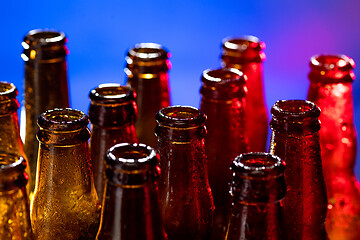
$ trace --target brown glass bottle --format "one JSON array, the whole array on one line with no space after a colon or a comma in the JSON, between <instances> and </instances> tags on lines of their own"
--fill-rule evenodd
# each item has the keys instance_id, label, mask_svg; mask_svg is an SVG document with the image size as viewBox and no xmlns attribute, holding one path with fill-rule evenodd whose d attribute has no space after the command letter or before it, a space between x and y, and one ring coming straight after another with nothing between
<instances>
[{"instance_id":1,"label":"brown glass bottle","mask_svg":"<svg viewBox=\"0 0 360 240\"><path fill-rule=\"evenodd\" d=\"M5 82L0 82L0 151L19 155L23 157L26 162L27 160L23 148L23 144L20 137L19 125L19 121L17 111L19 107L19 103L16 98L18 94L18 92L14 84ZM29 178L30 174L30 169L28 164L26 164L26 172ZM27 188L29 191L29 184L27 184Z\"/></svg>"},{"instance_id":2,"label":"brown glass bottle","mask_svg":"<svg viewBox=\"0 0 360 240\"><path fill-rule=\"evenodd\" d=\"M24 104L21 114L21 136L24 142L24 149L29 161L31 175L31 179L36 179L36 168L38 152L38 143L36 139L36 133L38 128L36 123L38 116L45 111L56 107L63 108L70 107L69 98L67 76L67 66L66 57L68 50L65 44L68 40L63 33L50 30L31 30L25 37L22 43L23 49L22 57L25 63ZM30 181L30 185L31 193L35 187L34 181Z\"/></svg>"},{"instance_id":3,"label":"brown glass bottle","mask_svg":"<svg viewBox=\"0 0 360 240\"><path fill-rule=\"evenodd\" d=\"M285 197L286 189L284 174L285 166L279 157L266 153L249 153L247 154L242 154L235 158L231 166L233 173L233 178L231 182L232 208L225 239L234 240L279 240L283 239L282 199Z\"/></svg>"},{"instance_id":4,"label":"brown glass bottle","mask_svg":"<svg viewBox=\"0 0 360 240\"><path fill-rule=\"evenodd\" d=\"M137 114L137 109L134 92L127 86L121 86L118 84L101 84L90 92L89 97L91 101L89 109L89 117L91 124L90 148L95 186L100 203L102 200L106 180L105 171L105 159L106 151L117 143L138 143L135 127L135 122Z\"/></svg>"},{"instance_id":5,"label":"brown glass bottle","mask_svg":"<svg viewBox=\"0 0 360 240\"><path fill-rule=\"evenodd\" d=\"M99 226L100 214L100 206L94 185L91 169L90 154L88 146L88 140L90 136L90 132L87 127L88 121L88 117L80 111L67 108L68 109L59 109L49 110L40 115L38 121L39 129L37 136L40 143L39 150L38 168L35 191L31 204L31 220L33 232L37 240L59 239L64 240L86 240L95 238Z\"/></svg>"},{"instance_id":6,"label":"brown glass bottle","mask_svg":"<svg viewBox=\"0 0 360 240\"><path fill-rule=\"evenodd\" d=\"M26 185L28 181L28 176L25 172L27 165L26 160L19 155L11 153L0 152L0 239L27 240L32 240L33 238L30 221L30 212L28 195L26 189Z\"/></svg>"},{"instance_id":7,"label":"brown glass bottle","mask_svg":"<svg viewBox=\"0 0 360 240\"><path fill-rule=\"evenodd\" d=\"M343 55L319 55L311 58L310 64L311 68L309 76L310 82L310 86L308 94L308 100L312 101L321 108L322 112L319 118L322 126L320 130L320 141L322 161L325 181L327 186L328 208L326 223L326 228L330 238L336 240L344 239L351 240L360 239L360 185L354 174L354 167L356 156L357 136L354 124L354 115L352 83L355 78L353 71L355 64L353 60L347 56Z\"/></svg>"},{"instance_id":8,"label":"brown glass bottle","mask_svg":"<svg viewBox=\"0 0 360 240\"><path fill-rule=\"evenodd\" d=\"M262 63L266 57L264 51L265 47L265 43L253 36L246 36L239 38L227 38L223 40L221 60L222 60L222 66L228 68L236 68L243 72L243 74L247 76L246 85L248 91L246 97L245 117L246 133L249 140L249 150L252 152L265 152L268 130L268 119L267 108L265 102L263 86L263 68Z\"/></svg>"},{"instance_id":9,"label":"brown glass bottle","mask_svg":"<svg viewBox=\"0 0 360 240\"><path fill-rule=\"evenodd\" d=\"M164 226L170 240L184 239L201 240L209 239L213 221L214 207L212 195L208 181L207 162L205 150L205 141L206 129L205 125L206 115L202 112L195 108L186 106L172 106L160 110L156 116L157 125L155 131L158 140L157 145L160 158L162 172L159 183L160 197L162 205L162 214L164 221Z\"/></svg>"},{"instance_id":10,"label":"brown glass bottle","mask_svg":"<svg viewBox=\"0 0 360 240\"><path fill-rule=\"evenodd\" d=\"M236 69L217 69L215 70L205 70L201 78L202 86L200 90L201 98L200 109L208 116L206 124L207 129L206 142L206 151L208 162L209 181L213 196L215 208L214 225L212 232L213 239L224 239L228 216L230 210L231 204L228 184L231 178L232 174L229 168L234 158L240 154L249 151L245 137L244 113L246 89L245 86L245 79L242 73Z\"/></svg>"},{"instance_id":11,"label":"brown glass bottle","mask_svg":"<svg viewBox=\"0 0 360 240\"><path fill-rule=\"evenodd\" d=\"M163 227L160 208L160 204L157 181L159 176L158 157L154 149L143 144L137 144L121 143L110 148L106 156L107 169L106 171L107 181L103 204L100 228L96 239L101 240L166 240L167 238Z\"/></svg>"},{"instance_id":12,"label":"brown glass bottle","mask_svg":"<svg viewBox=\"0 0 360 240\"><path fill-rule=\"evenodd\" d=\"M284 221L286 224L286 238L294 240L319 240L328 239L325 227L325 222L327 207L326 189L322 169L319 136L320 123L318 119L321 110L312 102L303 100L283 100L275 103L271 110L273 118L270 123L272 134L270 146L270 153L279 156L286 163L285 178L287 186L286 198L284 200Z\"/></svg>"},{"instance_id":13,"label":"brown glass bottle","mask_svg":"<svg viewBox=\"0 0 360 240\"><path fill-rule=\"evenodd\" d=\"M136 45L128 51L126 58L126 65L125 72L127 76L127 84L133 88L137 94L136 101L138 108L138 118L135 125L139 141L153 147L156 147L156 138L154 134L154 130L156 125L155 116L157 112L161 109L171 105L170 100L169 78L168 71L171 67L171 64L169 59L170 53L164 48L161 45L153 43L142 43Z\"/></svg>"}]
</instances>

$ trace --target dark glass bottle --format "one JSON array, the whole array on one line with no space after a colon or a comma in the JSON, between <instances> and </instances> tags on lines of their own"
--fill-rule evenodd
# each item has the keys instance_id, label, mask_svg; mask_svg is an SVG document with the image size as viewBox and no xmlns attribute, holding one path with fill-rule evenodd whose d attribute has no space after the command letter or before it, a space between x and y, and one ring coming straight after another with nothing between
<instances>
[{"instance_id":1,"label":"dark glass bottle","mask_svg":"<svg viewBox=\"0 0 360 240\"><path fill-rule=\"evenodd\" d=\"M3 152L0 152L0 239L28 240L32 240L33 238L30 221L30 212L28 195L26 189L26 185L28 181L28 176L25 171L27 164L24 158L16 154Z\"/></svg>"},{"instance_id":2,"label":"dark glass bottle","mask_svg":"<svg viewBox=\"0 0 360 240\"><path fill-rule=\"evenodd\" d=\"M99 225L101 204L99 203L93 181L88 143L90 132L87 126L88 122L88 118L83 112L67 108L68 109L57 109L49 110L40 115L38 121L39 129L37 136L40 143L39 149L38 170L34 195L31 204L31 220L33 232L37 240L61 239L62 240L86 240L95 238Z\"/></svg>"},{"instance_id":3,"label":"dark glass bottle","mask_svg":"<svg viewBox=\"0 0 360 240\"><path fill-rule=\"evenodd\" d=\"M25 154L23 148L23 144L20 137L19 122L17 111L19 107L19 103L16 98L18 94L18 92L14 84L5 82L0 82L0 151L18 155L22 156L27 163ZM26 172L29 178L30 174L30 168L28 164L26 164ZM29 192L29 185L27 184L27 188ZM34 181L36 179L28 179Z\"/></svg>"},{"instance_id":4,"label":"dark glass bottle","mask_svg":"<svg viewBox=\"0 0 360 240\"><path fill-rule=\"evenodd\" d=\"M232 206L232 210L228 225L225 239L234 240L279 240L283 239L283 224L282 201L285 196L286 188L284 173L285 166L279 157L266 153L248 153L237 156L230 167L233 172L233 178L231 184Z\"/></svg>"},{"instance_id":5,"label":"dark glass bottle","mask_svg":"<svg viewBox=\"0 0 360 240\"><path fill-rule=\"evenodd\" d=\"M38 116L45 111L56 107L63 108L70 107L69 98L67 76L67 67L66 56L68 52L66 45L67 39L63 33L50 30L31 30L25 37L22 43L23 49L22 57L25 62L24 105L21 114L21 135L24 142L24 149L29 161L31 175L31 179L36 179L36 170L38 151L38 142L36 139L36 133L38 128L36 123ZM34 181L30 182L31 191L35 189Z\"/></svg>"},{"instance_id":6,"label":"dark glass bottle","mask_svg":"<svg viewBox=\"0 0 360 240\"><path fill-rule=\"evenodd\" d=\"M243 72L247 77L246 86L248 90L246 97L246 103L245 112L246 118L245 122L246 128L246 134L249 140L249 150L252 152L265 152L268 130L268 117L267 108L265 102L263 86L263 68L262 63L266 57L264 51L265 47L265 43L253 36L245 36L241 38L227 38L223 40L221 60L222 60L222 66L228 68L236 68Z\"/></svg>"},{"instance_id":7,"label":"dark glass bottle","mask_svg":"<svg viewBox=\"0 0 360 240\"><path fill-rule=\"evenodd\" d=\"M320 123L318 119L321 110L312 102L303 100L288 100L286 101L277 101L272 108L271 111L273 117L270 123L272 131L272 136L270 146L270 153L279 156L286 163L285 178L287 186L286 198L284 200L284 221L286 224L286 231L287 239L298 240L319 240L328 239L325 227L325 222L327 207L326 189L322 169L319 136Z\"/></svg>"},{"instance_id":8,"label":"dark glass bottle","mask_svg":"<svg viewBox=\"0 0 360 240\"><path fill-rule=\"evenodd\" d=\"M167 238L163 227L161 215L157 181L160 173L158 166L158 157L154 149L143 144L137 144L121 143L110 148L106 155L107 171L106 169L107 182L104 196L100 228L96 239L103 240L166 240Z\"/></svg>"},{"instance_id":9,"label":"dark glass bottle","mask_svg":"<svg viewBox=\"0 0 360 240\"><path fill-rule=\"evenodd\" d=\"M154 130L156 125L155 116L157 112L161 109L171 105L170 100L169 78L168 71L171 67L171 64L169 59L170 53L164 48L161 45L153 43L142 43L136 45L128 51L126 58L126 65L125 72L127 76L127 84L133 88L137 94L136 101L138 108L138 118L135 125L139 141L153 147L156 147L156 139L154 134Z\"/></svg>"},{"instance_id":10,"label":"dark glass bottle","mask_svg":"<svg viewBox=\"0 0 360 240\"><path fill-rule=\"evenodd\" d=\"M195 108L186 106L172 106L160 110L156 116L157 125L155 132L158 139L157 146L161 164L162 172L159 183L160 195L162 206L162 214L164 221L164 226L170 240L184 239L201 240L209 239L213 221L214 207L212 195L208 181L207 162L205 151L205 139L206 129L205 125L206 115L202 112Z\"/></svg>"},{"instance_id":11,"label":"dark glass bottle","mask_svg":"<svg viewBox=\"0 0 360 240\"><path fill-rule=\"evenodd\" d=\"M215 70L205 70L201 78L202 86L200 90L201 98L200 109L208 116L206 126L208 131L206 137L206 151L208 162L209 181L214 199L215 208L214 225L212 232L213 239L224 239L228 216L230 210L231 204L228 184L231 178L232 174L229 168L234 158L240 154L249 151L245 137L244 113L246 89L245 86L245 79L242 73L236 69L217 69Z\"/></svg>"},{"instance_id":12,"label":"dark glass bottle","mask_svg":"<svg viewBox=\"0 0 360 240\"><path fill-rule=\"evenodd\" d=\"M353 60L347 56L343 55L319 55L311 58L311 70L309 76L310 82L310 86L308 94L308 100L313 101L322 111L319 118L323 127L319 130L322 161L325 181L327 186L328 206L328 210L326 222L326 228L330 238L335 240L346 239L351 240L360 239L360 184L354 174L354 167L356 158L357 144L357 136L354 124L354 115L352 83L355 78L353 71L355 64Z\"/></svg>"},{"instance_id":13,"label":"dark glass bottle","mask_svg":"<svg viewBox=\"0 0 360 240\"><path fill-rule=\"evenodd\" d=\"M106 151L117 143L138 143L135 127L135 122L137 114L137 109L134 92L127 86L121 86L118 84L102 84L91 91L89 95L91 102L89 109L89 117L91 124L90 148L94 179L95 186L100 203L102 200L106 180L105 171L105 159Z\"/></svg>"}]
</instances>

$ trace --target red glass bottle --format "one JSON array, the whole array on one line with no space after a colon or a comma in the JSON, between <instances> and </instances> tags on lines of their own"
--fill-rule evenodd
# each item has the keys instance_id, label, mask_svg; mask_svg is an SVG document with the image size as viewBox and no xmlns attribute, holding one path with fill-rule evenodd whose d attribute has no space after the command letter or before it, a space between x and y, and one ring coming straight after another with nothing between
<instances>
[{"instance_id":1,"label":"red glass bottle","mask_svg":"<svg viewBox=\"0 0 360 240\"><path fill-rule=\"evenodd\" d=\"M136 144L122 143L111 147L107 153L106 158L107 168L106 172L107 180L103 204L101 222L100 228L96 239L103 240L166 240L167 238L163 227L161 215L157 181L160 173L158 166L158 157L154 149L143 144Z\"/></svg>"},{"instance_id":2,"label":"red glass bottle","mask_svg":"<svg viewBox=\"0 0 360 240\"><path fill-rule=\"evenodd\" d=\"M283 239L282 205L282 201L285 196L286 188L284 173L285 166L279 157L266 153L248 153L237 156L230 167L233 172L233 178L231 182L232 208L231 214L228 225L225 240L243 240L247 239L256 240L279 240Z\"/></svg>"},{"instance_id":3,"label":"red glass bottle","mask_svg":"<svg viewBox=\"0 0 360 240\"><path fill-rule=\"evenodd\" d=\"M249 151L245 137L244 113L246 89L245 86L245 78L239 70L235 69L217 69L215 70L205 70L201 78L202 86L200 90L201 98L200 109L208 116L206 124L207 129L206 142L206 151L208 162L209 182L213 195L215 207L214 224L212 235L212 239L223 239L225 234L231 203L228 184L231 178L232 174L229 168L234 158L240 154Z\"/></svg>"},{"instance_id":4,"label":"red glass bottle","mask_svg":"<svg viewBox=\"0 0 360 240\"><path fill-rule=\"evenodd\" d=\"M320 123L318 119L320 112L319 108L312 102L303 100L283 100L275 103L271 110L272 118L270 125L272 132L270 147L270 153L278 156L286 163L285 177L287 188L286 198L284 200L284 221L286 225L286 238L294 240L319 240L328 239L325 227L325 223L327 204L326 189L322 171L321 155L320 150L319 135Z\"/></svg>"},{"instance_id":5,"label":"red glass bottle","mask_svg":"<svg viewBox=\"0 0 360 240\"><path fill-rule=\"evenodd\" d=\"M267 108L265 102L263 86L263 68L262 63L266 57L264 51L265 47L265 43L253 36L245 36L240 38L227 38L223 40L221 60L222 60L222 66L228 68L236 68L243 72L247 77L246 86L248 90L246 97L246 103L245 112L246 118L245 122L246 128L246 134L249 140L249 150L252 152L265 152L268 130L268 117Z\"/></svg>"},{"instance_id":6,"label":"red glass bottle","mask_svg":"<svg viewBox=\"0 0 360 240\"><path fill-rule=\"evenodd\" d=\"M169 77L168 72L171 67L170 59L170 53L165 48L158 44L152 43L142 43L136 45L128 51L126 59L126 65L125 72L127 76L127 84L133 88L137 95L136 101L138 108L138 118L135 125L139 141L153 147L156 147L156 138L154 134L154 130L156 125L155 116L157 112L161 109L171 105L170 96Z\"/></svg>"},{"instance_id":7,"label":"red glass bottle","mask_svg":"<svg viewBox=\"0 0 360 240\"><path fill-rule=\"evenodd\" d=\"M214 207L213 200L208 180L207 165L207 161L205 151L205 139L206 129L205 125L206 115L202 112L195 108L186 106L172 106L160 110L155 117L158 124L155 130L158 141L157 147L160 158L161 168L162 172L159 183L160 197L162 205L162 214L164 222L164 226L170 240L190 239L195 240L206 240L210 238L211 230L213 221Z\"/></svg>"},{"instance_id":8,"label":"red glass bottle","mask_svg":"<svg viewBox=\"0 0 360 240\"><path fill-rule=\"evenodd\" d=\"M347 56L343 55L318 55L312 57L310 62L311 70L309 74L310 84L308 95L308 100L312 101L318 105L322 111L320 119L322 126L320 130L320 141L322 161L325 181L327 186L328 206L328 210L326 222L326 228L330 238L335 240L346 239L351 240L360 239L360 185L354 174L354 168L356 156L357 136L354 124L354 115L352 83L355 78L353 71L355 64L353 60Z\"/></svg>"},{"instance_id":9,"label":"red glass bottle","mask_svg":"<svg viewBox=\"0 0 360 240\"><path fill-rule=\"evenodd\" d=\"M102 201L106 179L105 172L105 159L106 151L117 143L138 143L135 127L135 122L137 114L137 110L134 92L127 86L122 86L113 83L111 84L101 84L90 92L89 97L91 101L89 108L89 117L91 124L90 151L93 170L95 187L100 201Z\"/></svg>"}]
</instances>

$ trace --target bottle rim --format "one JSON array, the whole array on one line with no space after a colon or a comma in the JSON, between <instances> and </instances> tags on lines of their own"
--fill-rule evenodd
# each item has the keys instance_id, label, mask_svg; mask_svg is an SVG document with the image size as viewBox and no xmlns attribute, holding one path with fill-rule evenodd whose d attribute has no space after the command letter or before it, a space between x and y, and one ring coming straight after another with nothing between
<instances>
[{"instance_id":1,"label":"bottle rim","mask_svg":"<svg viewBox=\"0 0 360 240\"><path fill-rule=\"evenodd\" d=\"M353 59L346 55L340 54L319 54L321 55L316 55L312 56L310 60L310 64L311 68L314 68L319 70L328 71L349 71L355 68L355 63Z\"/></svg>"},{"instance_id":2,"label":"bottle rim","mask_svg":"<svg viewBox=\"0 0 360 240\"><path fill-rule=\"evenodd\" d=\"M57 108L48 110L41 114L38 119L38 125L41 130L56 131L72 131L82 129L88 125L89 121L88 116L80 110L69 108Z\"/></svg>"},{"instance_id":3,"label":"bottle rim","mask_svg":"<svg viewBox=\"0 0 360 240\"><path fill-rule=\"evenodd\" d=\"M156 120L159 125L166 127L171 127L183 129L190 129L193 127L197 127L201 125L204 125L207 117L202 111L192 106L187 106L178 105L174 106L170 106L162 109L156 114Z\"/></svg>"},{"instance_id":4,"label":"bottle rim","mask_svg":"<svg viewBox=\"0 0 360 240\"><path fill-rule=\"evenodd\" d=\"M264 42L259 40L260 39L256 37L251 35L242 35L244 36L234 37L227 37L222 40L222 48L225 49L240 52L244 52L244 51L252 49L256 51L260 51L265 50L266 46Z\"/></svg>"},{"instance_id":5,"label":"bottle rim","mask_svg":"<svg viewBox=\"0 0 360 240\"><path fill-rule=\"evenodd\" d=\"M128 86L123 86L119 84L115 83L104 83L91 90L89 94L89 97L91 101L95 101L97 103L126 103L135 100L136 96L135 92Z\"/></svg>"},{"instance_id":6,"label":"bottle rim","mask_svg":"<svg viewBox=\"0 0 360 240\"><path fill-rule=\"evenodd\" d=\"M28 49L30 45L33 46L40 46L58 44L65 44L67 41L67 39L64 32L60 32L56 30L50 29L36 29L29 31L25 37L22 45L23 45L24 49Z\"/></svg>"},{"instance_id":7,"label":"bottle rim","mask_svg":"<svg viewBox=\"0 0 360 240\"><path fill-rule=\"evenodd\" d=\"M21 171L25 170L27 164L24 158L20 155L1 151L0 154L0 174L5 174L9 172L16 171Z\"/></svg>"},{"instance_id":8,"label":"bottle rim","mask_svg":"<svg viewBox=\"0 0 360 240\"><path fill-rule=\"evenodd\" d=\"M18 94L18 91L15 85L12 83L1 81L0 82L0 100L8 100L16 98Z\"/></svg>"},{"instance_id":9,"label":"bottle rim","mask_svg":"<svg viewBox=\"0 0 360 240\"><path fill-rule=\"evenodd\" d=\"M137 58L137 60L144 61L153 61L159 59L166 59L170 58L170 54L166 48L159 44L155 43L138 43L128 51L128 56Z\"/></svg>"},{"instance_id":10,"label":"bottle rim","mask_svg":"<svg viewBox=\"0 0 360 240\"><path fill-rule=\"evenodd\" d=\"M302 118L300 119L309 118L318 118L320 115L320 108L314 103L310 101L306 100L294 99L296 100L279 100L275 103L271 109L271 113L274 117L278 118L293 119L297 119Z\"/></svg>"},{"instance_id":11,"label":"bottle rim","mask_svg":"<svg viewBox=\"0 0 360 240\"><path fill-rule=\"evenodd\" d=\"M208 69L204 70L201 79L202 82L205 82L217 84L227 84L236 82L238 84L245 85L246 77L247 76L243 74L243 72L237 69L233 68L220 68L216 69Z\"/></svg>"}]
</instances>

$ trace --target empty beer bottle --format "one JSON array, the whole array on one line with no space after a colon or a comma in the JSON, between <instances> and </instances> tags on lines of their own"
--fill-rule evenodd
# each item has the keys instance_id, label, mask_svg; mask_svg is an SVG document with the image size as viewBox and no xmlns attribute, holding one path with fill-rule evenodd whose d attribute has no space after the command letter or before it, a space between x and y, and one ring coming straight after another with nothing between
<instances>
[{"instance_id":1,"label":"empty beer bottle","mask_svg":"<svg viewBox=\"0 0 360 240\"><path fill-rule=\"evenodd\" d=\"M12 153L0 152L0 239L27 240L32 240L33 238L30 222L30 212L28 195L26 190L26 186L28 179L28 175L24 172L27 165L26 161L22 156Z\"/></svg>"},{"instance_id":2,"label":"empty beer bottle","mask_svg":"<svg viewBox=\"0 0 360 240\"><path fill-rule=\"evenodd\" d=\"M215 210L214 221L214 226L212 232L213 239L223 239L224 237L227 224L228 215L230 211L231 204L228 184L232 175L229 168L234 158L240 154L247 152L248 148L245 138L244 113L246 88L245 87L245 79L242 73L236 69L217 69L215 70L205 70L201 78L202 86L200 90L201 96L201 103L200 109L208 116L206 124L207 129L206 142L206 151L208 162L209 181L214 199Z\"/></svg>"},{"instance_id":3,"label":"empty beer bottle","mask_svg":"<svg viewBox=\"0 0 360 240\"><path fill-rule=\"evenodd\" d=\"M263 68L262 63L266 57L264 51L265 47L265 43L253 36L246 36L239 38L227 38L223 40L221 60L222 60L222 66L228 68L236 68L243 72L247 77L246 86L248 90L246 97L246 103L245 112L246 118L245 123L246 127L245 131L249 139L249 150L252 152L265 152L266 148L266 143L268 131L268 116L264 97L263 82Z\"/></svg>"},{"instance_id":4,"label":"empty beer bottle","mask_svg":"<svg viewBox=\"0 0 360 240\"><path fill-rule=\"evenodd\" d=\"M207 161L205 151L205 139L206 129L205 125L206 115L202 112L195 108L186 106L172 106L160 110L156 116L157 125L155 132L158 139L157 145L162 171L159 183L160 197L162 205L162 214L164 221L164 226L170 240L184 239L201 240L210 238L212 224L213 220L214 208L213 200L208 180L207 165Z\"/></svg>"},{"instance_id":5,"label":"empty beer bottle","mask_svg":"<svg viewBox=\"0 0 360 240\"><path fill-rule=\"evenodd\" d=\"M18 92L14 84L5 82L0 82L0 151L19 155L23 157L26 162L26 157L23 148L23 144L20 137L19 125L19 121L17 111L19 107L19 103L16 98L18 94ZM25 164L26 168L26 172L29 177L30 175L30 169L28 164ZM27 184L27 188L29 191L29 184ZM32 179L34 181L36 180Z\"/></svg>"},{"instance_id":6,"label":"empty beer bottle","mask_svg":"<svg viewBox=\"0 0 360 240\"><path fill-rule=\"evenodd\" d=\"M89 109L89 117L91 124L90 148L95 186L100 202L102 202L104 187L106 181L105 172L105 159L106 151L117 143L134 143L138 142L135 127L135 122L137 114L137 109L135 101L135 96L132 90L126 86L121 86L118 84L102 84L91 91L89 95L91 102Z\"/></svg>"},{"instance_id":7,"label":"empty beer bottle","mask_svg":"<svg viewBox=\"0 0 360 240\"><path fill-rule=\"evenodd\" d=\"M157 182L159 174L158 159L154 149L143 144L137 144L121 143L110 148L106 156L107 168L106 173L107 179L107 183L104 196L100 228L96 239L101 240L163 240L167 239L162 223Z\"/></svg>"},{"instance_id":8,"label":"empty beer bottle","mask_svg":"<svg viewBox=\"0 0 360 240\"><path fill-rule=\"evenodd\" d=\"M170 53L164 48L161 45L153 43L142 43L136 45L128 51L126 59L126 65L125 72L127 76L127 84L131 86L135 91L137 95L136 101L138 108L138 118L135 125L139 141L153 147L156 147L156 139L154 134L154 130L156 125L155 116L159 110L170 105L170 94L168 70L172 67L169 59Z\"/></svg>"},{"instance_id":9,"label":"empty beer bottle","mask_svg":"<svg viewBox=\"0 0 360 240\"><path fill-rule=\"evenodd\" d=\"M40 115L38 121L39 129L37 136L40 143L39 149L38 170L34 195L31 204L31 220L33 232L37 240L59 239L64 240L86 240L95 238L99 226L100 214L100 206L93 181L93 176L91 170L90 155L88 145L88 140L90 136L90 132L87 127L88 121L88 117L80 111L67 108L68 109L59 109L49 110Z\"/></svg>"},{"instance_id":10,"label":"empty beer bottle","mask_svg":"<svg viewBox=\"0 0 360 240\"><path fill-rule=\"evenodd\" d=\"M303 100L283 100L275 103L271 110L273 118L270 123L272 131L272 135L270 147L270 153L279 156L286 163L285 178L287 186L286 198L284 200L284 221L286 224L286 238L294 240L319 240L328 239L325 227L325 222L327 206L326 188L323 176L321 158L319 138L320 123L318 119L320 112L319 108L312 102Z\"/></svg>"},{"instance_id":11,"label":"empty beer bottle","mask_svg":"<svg viewBox=\"0 0 360 240\"><path fill-rule=\"evenodd\" d=\"M257 240L279 240L283 239L282 204L281 202L285 195L286 191L286 186L284 176L284 171L285 167L281 159L276 156L265 153L248 153L237 156L230 167L233 172L233 178L231 183L232 207L231 215L228 226L225 239L234 240L244 240L248 239Z\"/></svg>"},{"instance_id":12,"label":"empty beer bottle","mask_svg":"<svg viewBox=\"0 0 360 240\"><path fill-rule=\"evenodd\" d=\"M67 66L66 57L68 50L65 44L68 40L63 33L50 30L31 30L25 37L22 43L23 49L22 57L25 62L25 81L24 86L25 90L24 97L24 106L21 113L22 138L24 142L24 149L29 161L31 175L31 179L36 179L36 168L38 152L38 143L36 139L36 132L38 128L36 123L37 119L44 111L58 107L62 108L69 107L69 100L67 76ZM35 187L34 181L30 181L30 190L33 191Z\"/></svg>"},{"instance_id":13,"label":"empty beer bottle","mask_svg":"<svg viewBox=\"0 0 360 240\"><path fill-rule=\"evenodd\" d=\"M319 130L322 161L325 181L327 186L328 206L328 210L326 222L326 228L330 238L336 240L344 239L351 240L360 239L360 185L354 174L354 167L356 156L357 145L356 132L354 124L354 115L352 83L355 77L353 70L355 64L353 60L347 56L343 55L318 55L311 58L311 70L309 76L310 82L310 86L308 94L308 99L318 105L322 112L319 118L323 127Z\"/></svg>"}]
</instances>

